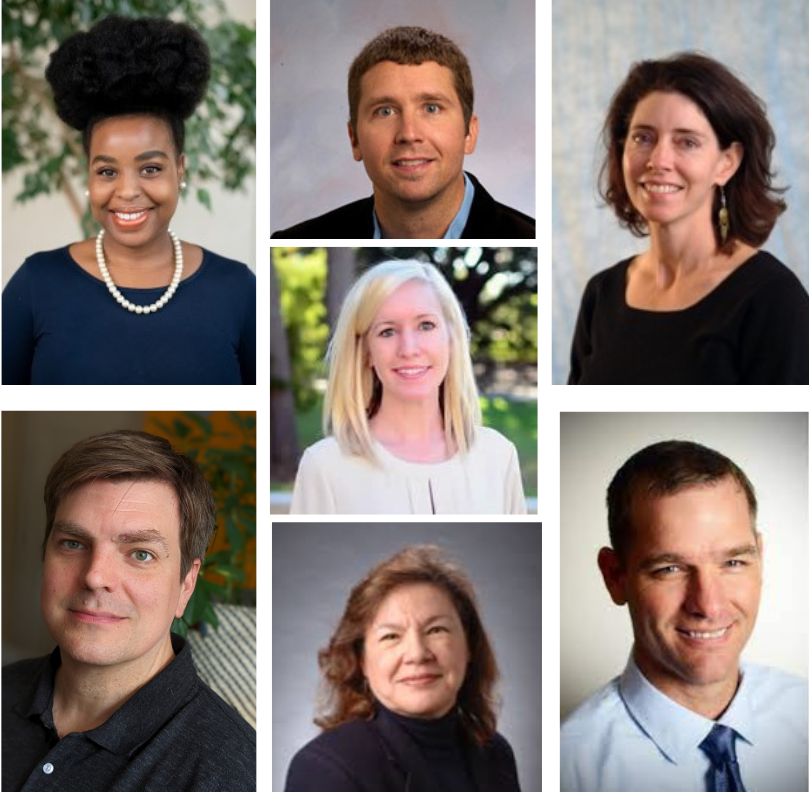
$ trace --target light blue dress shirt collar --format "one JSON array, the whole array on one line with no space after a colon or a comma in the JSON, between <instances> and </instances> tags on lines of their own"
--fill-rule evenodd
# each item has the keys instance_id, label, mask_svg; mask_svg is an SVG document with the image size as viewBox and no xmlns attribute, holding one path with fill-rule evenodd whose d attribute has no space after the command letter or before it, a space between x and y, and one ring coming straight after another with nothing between
<instances>
[{"instance_id":1,"label":"light blue dress shirt collar","mask_svg":"<svg viewBox=\"0 0 809 792\"><path fill-rule=\"evenodd\" d=\"M463 231L468 220L475 193L475 188L471 181L464 171L465 190L463 200L460 207L443 238L446 239L458 239L462 238ZM375 210L372 210L374 226L374 239L382 239L381 229Z\"/></svg>"},{"instance_id":2,"label":"light blue dress shirt collar","mask_svg":"<svg viewBox=\"0 0 809 792\"><path fill-rule=\"evenodd\" d=\"M660 691L649 682L638 668L631 655L619 684L620 694L630 714L641 728L669 760L677 764L687 761L693 752L708 735L715 722L698 714L675 702ZM740 684L730 705L717 722L733 728L742 739L751 744L755 743L755 724L748 687L745 683L744 667L742 666Z\"/></svg>"}]
</instances>

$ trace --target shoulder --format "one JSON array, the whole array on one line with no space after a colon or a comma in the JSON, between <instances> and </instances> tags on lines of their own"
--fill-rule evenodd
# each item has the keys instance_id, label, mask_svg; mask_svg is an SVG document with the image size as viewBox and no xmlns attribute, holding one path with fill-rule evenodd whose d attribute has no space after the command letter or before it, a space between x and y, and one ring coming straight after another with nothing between
<instances>
[{"instance_id":1,"label":"shoulder","mask_svg":"<svg viewBox=\"0 0 809 792\"><path fill-rule=\"evenodd\" d=\"M495 429L484 426L478 426L475 431L475 438L473 450L483 452L487 454L493 454L507 456L516 451L514 444L507 438Z\"/></svg>"},{"instance_id":2,"label":"shoulder","mask_svg":"<svg viewBox=\"0 0 809 792\"><path fill-rule=\"evenodd\" d=\"M515 238L536 239L536 227L535 220L526 214L500 203L493 198L474 175L467 173L475 188L475 195L469 218L463 232L464 238L485 237Z\"/></svg>"},{"instance_id":3,"label":"shoulder","mask_svg":"<svg viewBox=\"0 0 809 792\"><path fill-rule=\"evenodd\" d=\"M293 758L288 771L286 788L288 792L319 789L335 790L360 789L360 779L365 778L381 778L387 760L380 740L371 722L353 721L324 732L300 749Z\"/></svg>"},{"instance_id":4,"label":"shoulder","mask_svg":"<svg viewBox=\"0 0 809 792\"><path fill-rule=\"evenodd\" d=\"M612 724L626 715L626 708L620 695L619 688L620 677L616 677L609 683L593 694L582 703L563 721L561 729L561 738L563 752L565 746L597 738L598 733L610 729Z\"/></svg>"},{"instance_id":5,"label":"shoulder","mask_svg":"<svg viewBox=\"0 0 809 792\"><path fill-rule=\"evenodd\" d=\"M56 273L69 271L64 265L71 262L68 246L52 250L37 252L27 257L17 270L13 277L18 278L23 277L31 279L51 278Z\"/></svg>"},{"instance_id":6,"label":"shoulder","mask_svg":"<svg viewBox=\"0 0 809 792\"><path fill-rule=\"evenodd\" d=\"M2 667L3 700L5 704L7 697L20 698L25 692L25 688L38 681L44 671L48 668L52 655L46 655L42 657L21 660Z\"/></svg>"},{"instance_id":7,"label":"shoulder","mask_svg":"<svg viewBox=\"0 0 809 792\"><path fill-rule=\"evenodd\" d=\"M203 259L207 272L221 278L225 278L232 282L255 290L256 276L246 264L223 256L203 248Z\"/></svg>"},{"instance_id":8,"label":"shoulder","mask_svg":"<svg viewBox=\"0 0 809 792\"><path fill-rule=\"evenodd\" d=\"M797 275L773 255L761 249L752 256L738 268L739 282L749 289L753 289L757 294L766 293L785 298L796 297L802 301L809 301L809 296Z\"/></svg>"},{"instance_id":9,"label":"shoulder","mask_svg":"<svg viewBox=\"0 0 809 792\"><path fill-rule=\"evenodd\" d=\"M272 234L272 238L296 238L307 239L330 238L373 238L373 222L372 215L373 199L369 197L345 205L329 212Z\"/></svg>"},{"instance_id":10,"label":"shoulder","mask_svg":"<svg viewBox=\"0 0 809 792\"><path fill-rule=\"evenodd\" d=\"M806 679L777 668L749 663L745 663L742 668L743 676L743 685L753 704L754 709L761 712L769 711L781 715L791 711L803 722L809 695L809 684Z\"/></svg>"},{"instance_id":11,"label":"shoulder","mask_svg":"<svg viewBox=\"0 0 809 792\"><path fill-rule=\"evenodd\" d=\"M305 449L301 461L301 465L307 464L311 466L328 465L337 461L345 457L337 441L333 436L329 436L318 441Z\"/></svg>"}]
</instances>

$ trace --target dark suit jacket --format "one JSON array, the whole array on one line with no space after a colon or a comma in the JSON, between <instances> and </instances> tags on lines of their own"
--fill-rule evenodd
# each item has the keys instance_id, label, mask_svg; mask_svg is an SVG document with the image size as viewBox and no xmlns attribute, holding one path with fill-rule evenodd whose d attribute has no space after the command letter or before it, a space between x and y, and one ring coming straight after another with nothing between
<instances>
[{"instance_id":1,"label":"dark suit jacket","mask_svg":"<svg viewBox=\"0 0 809 792\"><path fill-rule=\"evenodd\" d=\"M323 733L300 750L293 759L288 772L285 792L440 792L440 788L418 746L402 727L390 718L375 718L371 721L354 721ZM469 744L467 753L472 776L479 792L520 792L514 755L507 741L498 733L485 748Z\"/></svg>"},{"instance_id":2,"label":"dark suit jacket","mask_svg":"<svg viewBox=\"0 0 809 792\"><path fill-rule=\"evenodd\" d=\"M472 174L468 174L475 188L475 194L469 216L461 238L468 239L498 238L503 239L534 239L536 235L534 219L516 210L496 202ZM372 213L373 209L373 196L343 206L325 214L272 234L272 238L287 239L335 239L361 238L372 239L374 232Z\"/></svg>"}]
</instances>

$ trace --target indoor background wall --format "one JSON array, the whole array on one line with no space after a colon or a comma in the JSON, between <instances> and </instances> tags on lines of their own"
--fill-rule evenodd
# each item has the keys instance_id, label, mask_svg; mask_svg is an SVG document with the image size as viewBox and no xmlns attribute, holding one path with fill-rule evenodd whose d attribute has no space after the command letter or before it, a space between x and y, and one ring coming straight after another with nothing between
<instances>
[{"instance_id":1,"label":"indoor background wall","mask_svg":"<svg viewBox=\"0 0 809 792\"><path fill-rule=\"evenodd\" d=\"M300 0L296 2L273 1L271 11L271 225L273 232L371 194L371 186L362 164L353 160L346 124L348 119L347 74L352 60L366 43L385 28L398 25L416 25L433 29L454 39L469 59L475 87L475 110L481 126L475 153L466 158L465 168L476 175L495 199L534 216L535 188L535 87L534 0L412 0L406 3L391 0Z\"/></svg>"},{"instance_id":2,"label":"indoor background wall","mask_svg":"<svg viewBox=\"0 0 809 792\"><path fill-rule=\"evenodd\" d=\"M477 593L482 619L493 646L501 672L500 692L503 703L497 727L514 748L522 789L539 790L541 785L541 561L541 526L537 523L448 523L410 524L372 523L310 524L277 522L273 525L272 618L272 657L273 684L272 730L273 748L272 789L282 790L290 760L295 752L320 732L313 722L319 679L317 653L328 641L341 616L351 588L363 578L372 566L411 544L428 543L441 545L465 569Z\"/></svg>"},{"instance_id":3,"label":"indoor background wall","mask_svg":"<svg viewBox=\"0 0 809 792\"><path fill-rule=\"evenodd\" d=\"M566 715L585 698L623 671L632 645L632 632L627 608L614 606L602 581L596 559L599 548L609 544L605 500L607 486L621 465L635 452L652 443L669 439L694 440L725 454L742 468L753 484L759 504L758 527L763 536L763 591L757 624L743 657L749 661L773 665L805 678L807 666L807 633L806 604L809 593L805 571L809 468L807 462L807 415L803 413L682 413L562 413L560 431L561 471L560 536L561 617L561 715Z\"/></svg>"},{"instance_id":4,"label":"indoor background wall","mask_svg":"<svg viewBox=\"0 0 809 792\"><path fill-rule=\"evenodd\" d=\"M809 123L809 5L805 0L715 0L709 3L672 3L667 0L553 0L553 383L562 384L568 379L570 346L579 303L585 284L593 274L643 249L646 243L620 228L611 209L600 209L595 182L601 159L599 136L609 100L635 60L663 57L684 49L700 49L728 66L767 103L769 118L778 138L773 158L782 184L791 186L786 196L788 207L765 247L797 273L809 289L809 206L807 130Z\"/></svg>"}]
</instances>

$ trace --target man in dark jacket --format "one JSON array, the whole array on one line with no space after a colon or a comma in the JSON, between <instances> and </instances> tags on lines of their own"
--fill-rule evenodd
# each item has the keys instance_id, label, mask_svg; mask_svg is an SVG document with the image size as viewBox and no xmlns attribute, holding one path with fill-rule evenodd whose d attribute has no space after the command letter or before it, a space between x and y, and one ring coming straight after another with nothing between
<instances>
[{"instance_id":1,"label":"man in dark jacket","mask_svg":"<svg viewBox=\"0 0 809 792\"><path fill-rule=\"evenodd\" d=\"M464 156L475 151L479 121L472 111L474 95L471 73L466 57L450 39L419 27L399 27L386 30L366 45L350 67L348 85L350 117L348 131L355 161L362 161L374 188L373 196L346 205L328 213L273 234L273 238L391 238L395 239L478 238L535 238L535 220L494 200L475 177L463 171Z\"/></svg>"}]
</instances>

